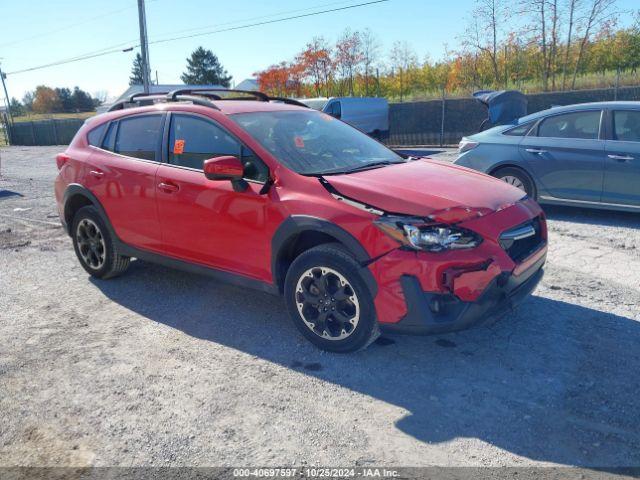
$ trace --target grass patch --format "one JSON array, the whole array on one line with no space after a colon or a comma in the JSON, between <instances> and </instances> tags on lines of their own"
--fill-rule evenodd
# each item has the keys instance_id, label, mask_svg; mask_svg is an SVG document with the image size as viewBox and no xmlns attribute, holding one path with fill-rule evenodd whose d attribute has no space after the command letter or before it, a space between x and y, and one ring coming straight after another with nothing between
<instances>
[{"instance_id":1,"label":"grass patch","mask_svg":"<svg viewBox=\"0 0 640 480\"><path fill-rule=\"evenodd\" d=\"M617 81L619 87L637 87L640 83L640 72L622 71L618 80L616 71L606 71L603 73L591 73L582 75L577 77L576 82L575 89L571 88L572 75L569 77L564 91L615 88ZM526 94L560 92L562 83L562 77L557 75L555 89L549 81L549 88L547 92L544 91L543 85L540 80L533 80L518 82L509 82L506 89L512 89L519 90ZM403 94L403 102L434 100L440 99L442 95L440 91L422 91L414 89ZM446 98L469 98L474 91L483 89L478 87L472 91L463 89L446 92ZM400 102L400 95L390 95L387 98L390 103ZM505 89L504 84L497 87L489 85L482 88L498 90Z\"/></svg>"},{"instance_id":2,"label":"grass patch","mask_svg":"<svg viewBox=\"0 0 640 480\"><path fill-rule=\"evenodd\" d=\"M85 119L96 115L95 111L91 112L65 113L54 113L38 114L32 113L22 116L14 117L14 122L25 122L45 120L56 119L71 119L76 118L81 119Z\"/></svg>"}]
</instances>

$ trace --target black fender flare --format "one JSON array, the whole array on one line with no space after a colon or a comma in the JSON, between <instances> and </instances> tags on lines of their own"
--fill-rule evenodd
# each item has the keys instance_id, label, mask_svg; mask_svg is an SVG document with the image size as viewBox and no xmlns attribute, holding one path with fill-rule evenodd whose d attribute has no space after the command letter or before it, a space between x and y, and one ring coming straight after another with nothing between
<instances>
[{"instance_id":1,"label":"black fender flare","mask_svg":"<svg viewBox=\"0 0 640 480\"><path fill-rule=\"evenodd\" d=\"M271 265L273 281L278 288L282 288L286 272L281 267L286 245L300 234L304 232L316 232L328 235L334 238L348 250L362 267L361 272L374 298L377 293L377 283L367 266L371 259L370 255L358 240L351 234L336 224L321 218L303 215L293 215L283 221L273 235L271 243Z\"/></svg>"},{"instance_id":2,"label":"black fender flare","mask_svg":"<svg viewBox=\"0 0 640 480\"><path fill-rule=\"evenodd\" d=\"M114 230L107 214L97 197L88 189L80 184L72 183L66 187L63 197L63 213L64 211L63 225L68 234L71 235L71 225L68 225L67 218L67 210L69 207L69 200L77 196L85 197L98 211L106 225L112 238L115 241L120 242L119 238L116 234Z\"/></svg>"}]
</instances>

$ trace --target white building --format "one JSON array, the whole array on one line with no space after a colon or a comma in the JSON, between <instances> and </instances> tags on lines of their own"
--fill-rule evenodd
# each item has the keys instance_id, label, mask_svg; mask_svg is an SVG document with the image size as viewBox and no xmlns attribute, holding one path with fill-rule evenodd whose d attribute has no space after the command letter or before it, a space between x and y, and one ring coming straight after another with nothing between
<instances>
[{"instance_id":1,"label":"white building","mask_svg":"<svg viewBox=\"0 0 640 480\"><path fill-rule=\"evenodd\" d=\"M252 78L248 78L237 84L234 88L238 90L255 91L260 91L259 84L257 80L257 79Z\"/></svg>"}]
</instances>

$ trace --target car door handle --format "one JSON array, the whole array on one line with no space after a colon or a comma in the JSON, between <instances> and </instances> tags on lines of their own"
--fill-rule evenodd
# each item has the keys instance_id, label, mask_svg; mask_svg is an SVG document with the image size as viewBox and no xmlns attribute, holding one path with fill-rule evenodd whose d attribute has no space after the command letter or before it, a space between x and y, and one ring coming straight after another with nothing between
<instances>
[{"instance_id":1,"label":"car door handle","mask_svg":"<svg viewBox=\"0 0 640 480\"><path fill-rule=\"evenodd\" d=\"M528 148L527 147L526 152L538 154L544 154L548 152L545 150L532 148Z\"/></svg>"},{"instance_id":2,"label":"car door handle","mask_svg":"<svg viewBox=\"0 0 640 480\"><path fill-rule=\"evenodd\" d=\"M634 159L634 157L627 155L620 155L610 154L609 153L608 158L622 162L625 161L630 161Z\"/></svg>"},{"instance_id":3,"label":"car door handle","mask_svg":"<svg viewBox=\"0 0 640 480\"><path fill-rule=\"evenodd\" d=\"M166 193L174 193L178 191L179 190L179 186L174 183L170 182L162 182L158 184L158 188Z\"/></svg>"},{"instance_id":4,"label":"car door handle","mask_svg":"<svg viewBox=\"0 0 640 480\"><path fill-rule=\"evenodd\" d=\"M92 170L88 173L94 177L98 178L102 178L104 176L104 172L97 170Z\"/></svg>"}]
</instances>

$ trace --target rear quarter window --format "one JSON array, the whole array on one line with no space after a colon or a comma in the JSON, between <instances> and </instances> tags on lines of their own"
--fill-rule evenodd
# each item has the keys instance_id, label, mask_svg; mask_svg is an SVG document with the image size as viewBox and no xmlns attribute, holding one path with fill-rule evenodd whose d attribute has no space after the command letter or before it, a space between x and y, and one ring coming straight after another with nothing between
<instances>
[{"instance_id":1,"label":"rear quarter window","mask_svg":"<svg viewBox=\"0 0 640 480\"><path fill-rule=\"evenodd\" d=\"M87 140L89 145L96 147L100 147L103 136L106 129L108 125L108 122L100 125L91 130L87 135Z\"/></svg>"},{"instance_id":2,"label":"rear quarter window","mask_svg":"<svg viewBox=\"0 0 640 480\"><path fill-rule=\"evenodd\" d=\"M527 135L533 126L535 122L530 122L525 124L514 127L503 132L503 135L512 136L523 136Z\"/></svg>"}]
</instances>

